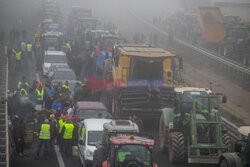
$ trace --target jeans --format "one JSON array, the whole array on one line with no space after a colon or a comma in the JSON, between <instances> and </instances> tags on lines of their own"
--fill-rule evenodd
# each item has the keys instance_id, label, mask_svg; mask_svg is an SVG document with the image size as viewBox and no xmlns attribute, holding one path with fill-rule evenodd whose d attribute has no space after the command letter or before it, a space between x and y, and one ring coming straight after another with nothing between
<instances>
[{"instance_id":1,"label":"jeans","mask_svg":"<svg viewBox=\"0 0 250 167\"><path fill-rule=\"evenodd\" d=\"M63 139L63 142L65 150L65 154L68 155L72 155L72 139Z\"/></svg>"},{"instance_id":2,"label":"jeans","mask_svg":"<svg viewBox=\"0 0 250 167\"><path fill-rule=\"evenodd\" d=\"M44 156L47 156L48 152L48 148L49 142L51 140L39 139L38 142L38 146L36 155L39 156L40 152L41 149L44 144Z\"/></svg>"},{"instance_id":3,"label":"jeans","mask_svg":"<svg viewBox=\"0 0 250 167\"><path fill-rule=\"evenodd\" d=\"M52 153L52 156L55 152L54 143L54 139L50 139L52 140L49 140L49 151L51 155Z\"/></svg>"}]
</instances>

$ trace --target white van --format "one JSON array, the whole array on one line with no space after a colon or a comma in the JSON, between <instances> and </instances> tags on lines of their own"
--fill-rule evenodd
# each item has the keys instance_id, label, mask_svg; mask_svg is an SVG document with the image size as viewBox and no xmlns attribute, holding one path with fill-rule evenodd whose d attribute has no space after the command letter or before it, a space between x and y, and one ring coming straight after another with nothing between
<instances>
[{"instance_id":1,"label":"white van","mask_svg":"<svg viewBox=\"0 0 250 167\"><path fill-rule=\"evenodd\" d=\"M102 141L103 133L103 127L104 123L107 123L112 121L109 119L85 119L82 123L82 125L80 129L79 135L78 150L79 158L83 166L87 166L87 165L92 163L93 161L93 156L94 152L96 149L96 144L101 142Z\"/></svg>"}]
</instances>

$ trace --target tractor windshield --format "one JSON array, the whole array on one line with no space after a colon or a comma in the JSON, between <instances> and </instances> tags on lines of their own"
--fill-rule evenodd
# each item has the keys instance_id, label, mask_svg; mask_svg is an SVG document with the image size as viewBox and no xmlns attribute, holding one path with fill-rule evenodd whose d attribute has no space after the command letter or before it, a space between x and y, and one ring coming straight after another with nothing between
<instances>
[{"instance_id":1,"label":"tractor windshield","mask_svg":"<svg viewBox=\"0 0 250 167\"><path fill-rule=\"evenodd\" d=\"M149 149L145 146L139 145L121 145L121 147L117 150L116 159L117 165L115 166L122 167L126 167L129 165L136 166L140 166L147 167L152 166L151 157L151 153Z\"/></svg>"},{"instance_id":2,"label":"tractor windshield","mask_svg":"<svg viewBox=\"0 0 250 167\"><path fill-rule=\"evenodd\" d=\"M201 96L199 96L197 97L196 98L195 104L196 108L196 112L207 113L211 111L213 109L218 109L219 105L218 102L218 98L216 97L209 97L203 96L205 97Z\"/></svg>"},{"instance_id":3,"label":"tractor windshield","mask_svg":"<svg viewBox=\"0 0 250 167\"><path fill-rule=\"evenodd\" d=\"M131 68L132 74L132 78L135 79L152 80L162 80L163 78L163 64L162 60L158 59L140 58L134 58L134 62L132 65L132 70Z\"/></svg>"},{"instance_id":4,"label":"tractor windshield","mask_svg":"<svg viewBox=\"0 0 250 167\"><path fill-rule=\"evenodd\" d=\"M193 108L193 96L197 95L201 96L202 94L203 96L208 94L204 91L185 91L183 94L182 98L182 102L181 107L183 112L190 112Z\"/></svg>"}]
</instances>

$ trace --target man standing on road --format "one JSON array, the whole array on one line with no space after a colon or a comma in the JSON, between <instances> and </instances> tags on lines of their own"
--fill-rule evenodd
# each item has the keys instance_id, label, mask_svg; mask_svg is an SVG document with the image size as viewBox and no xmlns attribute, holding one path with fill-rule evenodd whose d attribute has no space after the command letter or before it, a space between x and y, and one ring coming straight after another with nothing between
<instances>
[{"instance_id":1,"label":"man standing on road","mask_svg":"<svg viewBox=\"0 0 250 167\"><path fill-rule=\"evenodd\" d=\"M27 57L30 61L32 59L31 55L32 57L32 45L30 41L28 44L27 42Z\"/></svg>"},{"instance_id":2,"label":"man standing on road","mask_svg":"<svg viewBox=\"0 0 250 167\"><path fill-rule=\"evenodd\" d=\"M40 151L43 145L44 145L44 158L47 159L48 149L49 142L51 138L51 136L52 132L51 134L52 128L50 127L49 120L47 119L45 119L44 123L40 125L42 126L39 129L39 133L40 131L39 135L38 146L35 159L37 160L39 157Z\"/></svg>"},{"instance_id":3,"label":"man standing on road","mask_svg":"<svg viewBox=\"0 0 250 167\"><path fill-rule=\"evenodd\" d=\"M17 116L16 114L15 119L13 123L13 132L15 144L16 152L19 156L23 156L24 146L24 132L25 126L23 120L23 118L19 118L18 114Z\"/></svg>"},{"instance_id":4,"label":"man standing on road","mask_svg":"<svg viewBox=\"0 0 250 167\"><path fill-rule=\"evenodd\" d=\"M74 128L74 126L71 122L69 118L68 120L67 118L66 123L63 127L62 129L63 139L63 144L65 149L65 153L67 156L71 156L72 154L72 140Z\"/></svg>"},{"instance_id":5,"label":"man standing on road","mask_svg":"<svg viewBox=\"0 0 250 167\"><path fill-rule=\"evenodd\" d=\"M15 68L16 72L18 70L20 70L21 66L21 54L22 52L21 51L16 49L12 49L12 51L15 55L16 61L16 70Z\"/></svg>"}]
</instances>

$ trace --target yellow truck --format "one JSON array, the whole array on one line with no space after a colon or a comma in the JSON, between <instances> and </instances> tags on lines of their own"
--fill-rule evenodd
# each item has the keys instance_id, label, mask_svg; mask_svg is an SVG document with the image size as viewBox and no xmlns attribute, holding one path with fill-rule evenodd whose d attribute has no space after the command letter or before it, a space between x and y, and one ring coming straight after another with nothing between
<instances>
[{"instance_id":1,"label":"yellow truck","mask_svg":"<svg viewBox=\"0 0 250 167\"><path fill-rule=\"evenodd\" d=\"M176 56L166 50L145 45L127 45L116 45L113 50L112 62L106 61L113 67L104 67L110 69L111 74L112 78L106 78L106 83L112 81L113 85L107 87L108 101L111 107L113 116L126 117L135 114L144 118L159 118L161 113L160 109L166 106L173 105L174 83L176 67L175 60Z\"/></svg>"}]
</instances>

